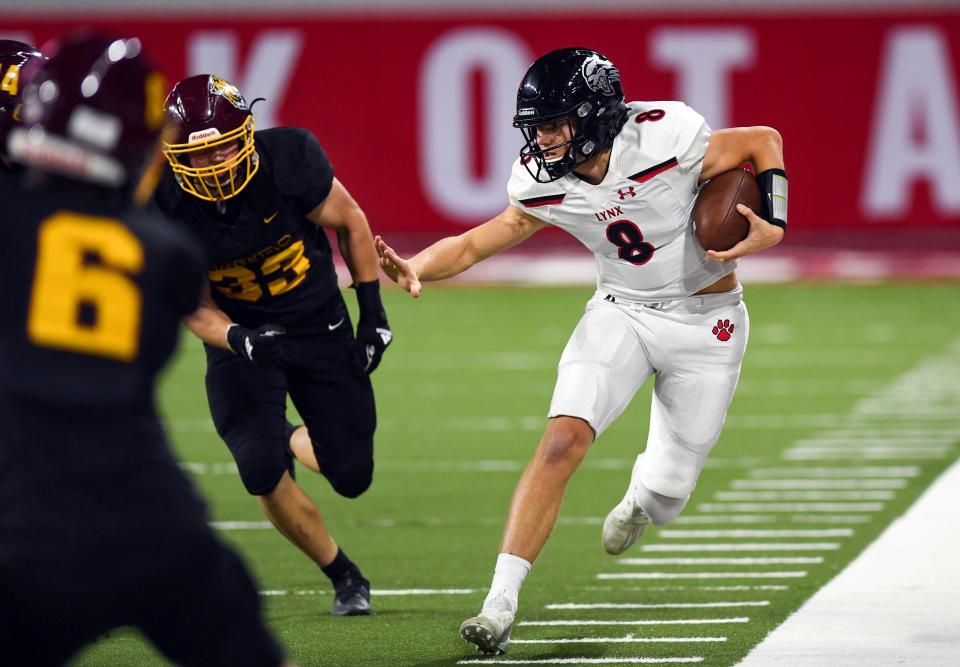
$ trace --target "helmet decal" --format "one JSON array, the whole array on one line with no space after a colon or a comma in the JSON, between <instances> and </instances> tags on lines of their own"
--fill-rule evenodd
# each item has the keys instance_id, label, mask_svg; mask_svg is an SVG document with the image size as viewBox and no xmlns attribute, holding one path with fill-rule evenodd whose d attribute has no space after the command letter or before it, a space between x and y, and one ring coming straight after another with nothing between
<instances>
[{"instance_id":1,"label":"helmet decal","mask_svg":"<svg viewBox=\"0 0 960 667\"><path fill-rule=\"evenodd\" d=\"M242 110L247 110L248 106L239 89L234 85L228 82L224 79L215 75L210 75L209 80L209 90L211 94L220 95L226 99L235 107Z\"/></svg>"},{"instance_id":2,"label":"helmet decal","mask_svg":"<svg viewBox=\"0 0 960 667\"><path fill-rule=\"evenodd\" d=\"M611 96L615 93L612 83L621 81L619 72L612 62L603 58L598 54L594 54L585 59L581 67L581 73L588 87L595 92L601 91L604 95Z\"/></svg>"}]
</instances>

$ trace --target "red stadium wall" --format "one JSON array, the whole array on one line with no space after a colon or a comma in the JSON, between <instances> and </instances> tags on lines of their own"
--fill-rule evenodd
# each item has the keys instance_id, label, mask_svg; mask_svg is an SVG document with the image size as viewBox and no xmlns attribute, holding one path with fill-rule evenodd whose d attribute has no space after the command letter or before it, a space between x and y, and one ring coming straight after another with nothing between
<instances>
[{"instance_id":1,"label":"red stadium wall","mask_svg":"<svg viewBox=\"0 0 960 667\"><path fill-rule=\"evenodd\" d=\"M761 124L774 126L784 135L791 190L791 229L813 235L830 230L852 238L895 239L905 234L960 248L960 12L934 10L921 13L795 13L717 17L716 13L664 15L612 11L554 16L507 14L479 19L406 17L388 14L338 18L315 14L251 21L226 21L223 16L144 17L95 21L91 24L118 33L139 35L171 81L190 73L213 70L239 85L247 98L267 97L257 108L261 127L276 124L309 127L328 150L339 176L365 208L377 232L438 234L458 231L504 208L506 178L522 138L510 125L516 84L533 57L561 45L585 45L602 51L619 65L628 99L683 99L706 115L715 127ZM20 16L6 20L3 33L43 42L78 23Z\"/></svg>"}]
</instances>

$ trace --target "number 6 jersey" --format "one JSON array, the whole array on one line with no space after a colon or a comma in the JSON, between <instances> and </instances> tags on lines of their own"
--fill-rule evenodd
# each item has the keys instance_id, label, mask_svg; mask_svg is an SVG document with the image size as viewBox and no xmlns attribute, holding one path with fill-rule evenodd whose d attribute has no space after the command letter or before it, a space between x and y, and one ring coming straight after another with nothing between
<instances>
[{"instance_id":1,"label":"number 6 jersey","mask_svg":"<svg viewBox=\"0 0 960 667\"><path fill-rule=\"evenodd\" d=\"M711 131L703 117L681 102L632 102L626 123L612 144L608 172L601 183L593 186L571 173L552 183L536 183L519 159L515 162L507 189L511 204L544 221L569 232L596 255L598 290L625 300L647 302L687 297L736 269L736 262L722 264L704 261L704 252L696 240L691 215L698 189L698 182Z\"/></svg>"}]
</instances>

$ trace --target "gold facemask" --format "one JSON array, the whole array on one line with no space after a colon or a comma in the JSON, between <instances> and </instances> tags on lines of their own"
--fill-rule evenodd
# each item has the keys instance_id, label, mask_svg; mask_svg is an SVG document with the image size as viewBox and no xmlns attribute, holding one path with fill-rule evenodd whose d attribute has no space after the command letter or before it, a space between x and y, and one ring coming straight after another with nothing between
<instances>
[{"instance_id":1,"label":"gold facemask","mask_svg":"<svg viewBox=\"0 0 960 667\"><path fill-rule=\"evenodd\" d=\"M244 123L235 129L224 134L218 134L195 142L176 144L163 143L163 152L173 171L178 183L183 190L205 201L220 201L232 198L241 192L257 172L260 164L254 143L255 119L251 114ZM243 145L236 155L220 163L202 167L191 167L189 161L191 155L226 145L241 140Z\"/></svg>"}]
</instances>

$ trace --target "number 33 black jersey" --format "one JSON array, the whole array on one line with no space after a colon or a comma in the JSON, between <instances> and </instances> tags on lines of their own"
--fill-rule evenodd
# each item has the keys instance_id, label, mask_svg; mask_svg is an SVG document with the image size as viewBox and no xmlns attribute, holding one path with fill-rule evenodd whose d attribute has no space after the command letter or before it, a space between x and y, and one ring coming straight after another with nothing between
<instances>
[{"instance_id":1,"label":"number 33 black jersey","mask_svg":"<svg viewBox=\"0 0 960 667\"><path fill-rule=\"evenodd\" d=\"M255 144L260 163L259 171L239 195L220 203L204 201L181 190L168 168L155 196L155 202L164 213L187 224L207 251L207 275L215 303L235 322L251 328L266 323L292 325L304 320L338 291L329 242L323 230L308 220L307 215L327 197L333 184L333 168L318 141L309 131L295 128L275 128L255 133Z\"/></svg>"}]
</instances>

